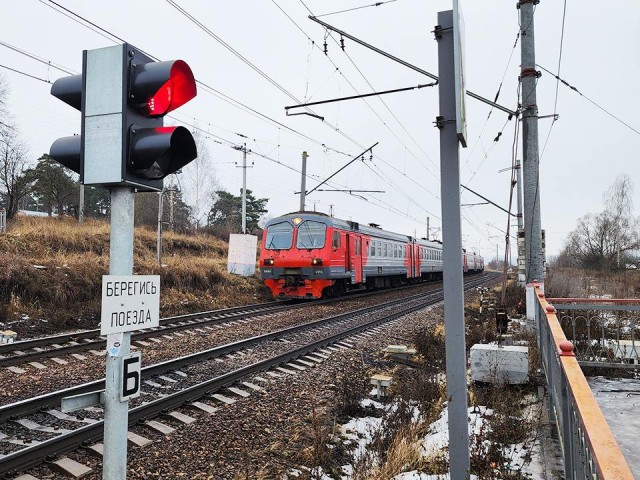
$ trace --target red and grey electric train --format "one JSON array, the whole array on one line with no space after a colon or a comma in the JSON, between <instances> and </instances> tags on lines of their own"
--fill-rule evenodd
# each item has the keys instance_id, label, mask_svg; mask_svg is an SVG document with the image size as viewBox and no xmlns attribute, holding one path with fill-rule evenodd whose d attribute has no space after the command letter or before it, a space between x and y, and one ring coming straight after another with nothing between
<instances>
[{"instance_id":1,"label":"red and grey electric train","mask_svg":"<svg viewBox=\"0 0 640 480\"><path fill-rule=\"evenodd\" d=\"M341 220L319 213L296 212L269 220L265 226L259 263L263 280L276 299L295 298L319 298L340 294L352 289L389 287L416 281L441 279L443 270L442 247L440 242L419 239L382 230L373 224L366 226L350 221ZM462 267L464 272L481 272L484 268L483 258L478 255L462 251Z\"/></svg>"}]
</instances>

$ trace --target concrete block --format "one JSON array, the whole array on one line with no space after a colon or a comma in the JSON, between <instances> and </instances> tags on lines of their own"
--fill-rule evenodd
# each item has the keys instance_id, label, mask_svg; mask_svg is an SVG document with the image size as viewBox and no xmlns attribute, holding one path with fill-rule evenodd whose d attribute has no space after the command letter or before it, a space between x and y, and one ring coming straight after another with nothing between
<instances>
[{"instance_id":1,"label":"concrete block","mask_svg":"<svg viewBox=\"0 0 640 480\"><path fill-rule=\"evenodd\" d=\"M211 397L223 403L230 405L236 402L236 400L230 398L220 394L212 394Z\"/></svg>"},{"instance_id":2,"label":"concrete block","mask_svg":"<svg viewBox=\"0 0 640 480\"><path fill-rule=\"evenodd\" d=\"M185 424L190 424L196 422L196 419L180 412L176 411L172 411L167 414L169 416Z\"/></svg>"},{"instance_id":3,"label":"concrete block","mask_svg":"<svg viewBox=\"0 0 640 480\"><path fill-rule=\"evenodd\" d=\"M26 371L23 369L15 366L14 366L7 367L9 371L10 371L17 374L24 374Z\"/></svg>"},{"instance_id":4,"label":"concrete block","mask_svg":"<svg viewBox=\"0 0 640 480\"><path fill-rule=\"evenodd\" d=\"M64 365L68 364L68 362L62 359L56 357L52 357L51 360L56 363L60 365Z\"/></svg>"},{"instance_id":5,"label":"concrete block","mask_svg":"<svg viewBox=\"0 0 640 480\"><path fill-rule=\"evenodd\" d=\"M162 434L167 435L168 435L175 431L175 429L174 428L170 426L154 420L150 420L146 422L145 421L145 425Z\"/></svg>"},{"instance_id":6,"label":"concrete block","mask_svg":"<svg viewBox=\"0 0 640 480\"><path fill-rule=\"evenodd\" d=\"M74 354L76 353L72 354L71 355L71 356L79 360L86 360L87 357L80 354Z\"/></svg>"},{"instance_id":7,"label":"concrete block","mask_svg":"<svg viewBox=\"0 0 640 480\"><path fill-rule=\"evenodd\" d=\"M192 406L209 414L211 414L215 413L218 409L207 404L200 402L195 401L191 404Z\"/></svg>"},{"instance_id":8,"label":"concrete block","mask_svg":"<svg viewBox=\"0 0 640 480\"><path fill-rule=\"evenodd\" d=\"M140 447L143 447L153 442L151 441L153 440L148 439L128 430L127 437L127 439L134 444Z\"/></svg>"},{"instance_id":9,"label":"concrete block","mask_svg":"<svg viewBox=\"0 0 640 480\"><path fill-rule=\"evenodd\" d=\"M528 361L528 347L524 346L500 346L493 344L476 344L471 347L470 356L472 379L476 381L490 383L522 384L527 383L529 366Z\"/></svg>"},{"instance_id":10,"label":"concrete block","mask_svg":"<svg viewBox=\"0 0 640 480\"><path fill-rule=\"evenodd\" d=\"M28 474L25 474L15 478L14 480L39 480L38 478Z\"/></svg>"},{"instance_id":11,"label":"concrete block","mask_svg":"<svg viewBox=\"0 0 640 480\"><path fill-rule=\"evenodd\" d=\"M247 387L253 390L260 392L265 392L265 389L257 385L250 382L243 382L242 384Z\"/></svg>"},{"instance_id":12,"label":"concrete block","mask_svg":"<svg viewBox=\"0 0 640 480\"><path fill-rule=\"evenodd\" d=\"M241 397L246 398L250 396L250 395L247 391L234 387L229 387L228 390L233 393Z\"/></svg>"},{"instance_id":13,"label":"concrete block","mask_svg":"<svg viewBox=\"0 0 640 480\"><path fill-rule=\"evenodd\" d=\"M29 362L30 365L39 370L43 370L47 368L46 366L41 363L37 362L33 361L35 362Z\"/></svg>"},{"instance_id":14,"label":"concrete block","mask_svg":"<svg viewBox=\"0 0 640 480\"><path fill-rule=\"evenodd\" d=\"M289 367L299 371L303 371L307 368L292 362L291 362L286 364L286 367Z\"/></svg>"},{"instance_id":15,"label":"concrete block","mask_svg":"<svg viewBox=\"0 0 640 480\"><path fill-rule=\"evenodd\" d=\"M81 464L67 457L62 458L53 462L53 465L57 466L59 470L70 476L74 478L80 478L92 472L91 468Z\"/></svg>"}]
</instances>

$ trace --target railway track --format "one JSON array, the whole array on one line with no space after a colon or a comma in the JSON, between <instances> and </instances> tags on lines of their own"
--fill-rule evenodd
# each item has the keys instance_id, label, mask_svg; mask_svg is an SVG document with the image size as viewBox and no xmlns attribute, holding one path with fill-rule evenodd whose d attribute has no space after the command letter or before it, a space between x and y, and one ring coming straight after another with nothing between
<instances>
[{"instance_id":1,"label":"railway track","mask_svg":"<svg viewBox=\"0 0 640 480\"><path fill-rule=\"evenodd\" d=\"M223 388L231 386L252 374L285 365L307 356L307 362L314 362L313 352L398 318L442 300L442 289L428 294L423 293L389 303L384 306L379 305L262 335L143 368L142 378L145 395L133 402L129 414L129 426L134 425L211 395ZM0 443L19 449L0 456L0 476L23 471L42 462L51 456L75 449L90 442L98 441L102 437L103 425L99 409L73 416L66 416L57 409L63 397L103 389L104 381L100 380L20 402L0 407ZM211 367L204 368L206 379L199 378L198 372L183 373L211 359L218 374L211 378ZM38 430L34 421L28 418L33 415L50 417L46 428ZM466 281L465 288L472 288L489 280L485 277ZM257 358L256 351L268 344L277 344L278 348L267 348L263 358ZM22 439L10 436L13 425L22 431ZM31 438L24 432L29 426L35 429ZM228 355L234 352L238 353L233 362ZM82 427L68 429L70 422ZM46 431L52 438L38 436ZM56 427L56 422L61 420L62 426ZM225 356L224 362L218 361Z\"/></svg>"},{"instance_id":2,"label":"railway track","mask_svg":"<svg viewBox=\"0 0 640 480\"><path fill-rule=\"evenodd\" d=\"M0 345L0 367L9 367L39 361L46 358L56 358L66 355L70 355L92 350L96 352L102 351L106 346L106 338L100 335L100 329L94 329L37 338ZM307 301L287 300L222 309L160 319L160 327L152 329L139 330L132 333L132 341L137 341L178 332L182 330L206 327L231 322L249 319L256 316L296 309L305 308L311 304ZM356 292L344 297L313 301L311 305L320 305L333 303L376 295L380 291L369 291L367 292ZM394 289L394 291L417 288L417 284Z\"/></svg>"}]
</instances>

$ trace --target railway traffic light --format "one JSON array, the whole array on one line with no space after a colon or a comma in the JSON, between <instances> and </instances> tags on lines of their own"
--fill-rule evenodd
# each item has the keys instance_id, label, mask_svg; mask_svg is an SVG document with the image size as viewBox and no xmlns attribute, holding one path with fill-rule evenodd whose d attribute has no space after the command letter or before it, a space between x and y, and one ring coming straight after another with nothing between
<instances>
[{"instance_id":1,"label":"railway traffic light","mask_svg":"<svg viewBox=\"0 0 640 480\"><path fill-rule=\"evenodd\" d=\"M125 44L117 46L83 52L83 74L59 79L53 84L51 94L82 112L81 136L60 138L51 145L50 155L56 160L80 174L80 179L83 184L108 186L125 185L148 191L161 190L163 178L185 166L198 155L192 134L184 127L163 127L163 116L186 103L196 96L196 83L190 67L182 60L157 62L131 45Z\"/></svg>"}]
</instances>

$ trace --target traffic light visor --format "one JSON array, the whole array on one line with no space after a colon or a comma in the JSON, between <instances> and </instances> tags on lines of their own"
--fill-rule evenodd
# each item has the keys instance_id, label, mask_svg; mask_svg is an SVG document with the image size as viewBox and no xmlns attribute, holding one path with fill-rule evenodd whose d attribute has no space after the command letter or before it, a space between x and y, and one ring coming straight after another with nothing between
<instances>
[{"instance_id":1,"label":"traffic light visor","mask_svg":"<svg viewBox=\"0 0 640 480\"><path fill-rule=\"evenodd\" d=\"M153 117L162 116L186 103L196 96L196 86L193 74L187 63L181 60L172 61L147 63L135 67L132 92L134 101L144 114Z\"/></svg>"},{"instance_id":2,"label":"traffic light visor","mask_svg":"<svg viewBox=\"0 0 640 480\"><path fill-rule=\"evenodd\" d=\"M140 178L155 180L161 179L183 167L197 157L197 150L194 139L188 129L179 126L174 127L139 128L132 131L130 154L130 171Z\"/></svg>"}]
</instances>

